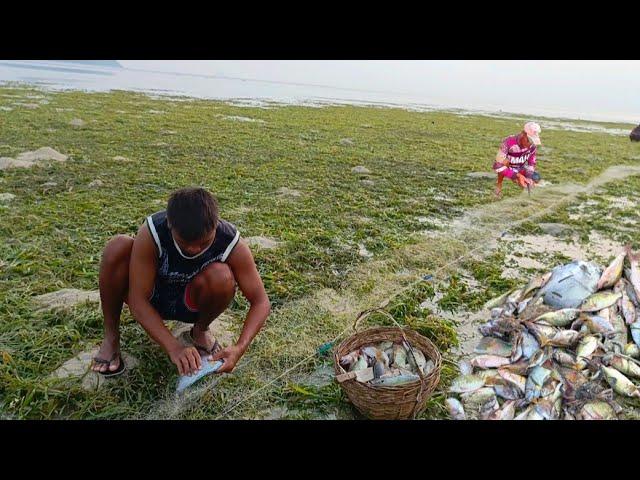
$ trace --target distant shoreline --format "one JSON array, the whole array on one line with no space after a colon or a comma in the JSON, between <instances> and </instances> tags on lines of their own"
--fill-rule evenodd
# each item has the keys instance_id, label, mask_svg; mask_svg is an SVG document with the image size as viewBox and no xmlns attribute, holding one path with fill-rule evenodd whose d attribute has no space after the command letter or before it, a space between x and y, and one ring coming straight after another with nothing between
<instances>
[{"instance_id":1,"label":"distant shoreline","mask_svg":"<svg viewBox=\"0 0 640 480\"><path fill-rule=\"evenodd\" d=\"M525 113L503 109L488 105L476 107L463 107L440 104L433 104L416 101L410 101L412 94L345 88L322 85L220 76L126 68L126 67L113 68L96 66L96 70L52 65L12 64L0 61L0 66L18 69L22 68L67 73L82 73L110 77L122 72L136 72L161 75L182 76L232 82L245 82L300 87L320 88L325 90L348 91L383 95L408 97L408 101L388 100L378 100L351 98L340 98L312 95L294 100L288 100L265 96L220 96L202 95L184 90L179 90L127 87L103 88L96 86L81 86L68 85L56 80L37 82L25 80L4 80L0 78L0 87L4 87L8 84L15 84L25 87L54 91L127 91L161 97L176 97L194 99L222 101L249 101L274 105L313 106L334 106L347 105L384 108L395 108L411 111L433 111L463 115L476 115L520 120L530 118L544 119L550 121L595 123L629 127L634 128L640 119L636 120L620 116L595 114L589 115L576 113L573 117L571 113L559 114L541 109L537 112Z\"/></svg>"}]
</instances>

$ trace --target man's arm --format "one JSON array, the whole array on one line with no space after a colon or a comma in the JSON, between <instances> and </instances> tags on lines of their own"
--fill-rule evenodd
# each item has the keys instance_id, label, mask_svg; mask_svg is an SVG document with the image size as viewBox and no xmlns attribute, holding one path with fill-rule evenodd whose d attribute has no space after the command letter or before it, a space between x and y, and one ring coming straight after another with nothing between
<instances>
[{"instance_id":1,"label":"man's arm","mask_svg":"<svg viewBox=\"0 0 640 480\"><path fill-rule=\"evenodd\" d=\"M525 167L530 174L534 172L535 170L536 165L537 161L536 158L536 150L534 150L529 157L527 161L527 165Z\"/></svg>"},{"instance_id":2,"label":"man's arm","mask_svg":"<svg viewBox=\"0 0 640 480\"><path fill-rule=\"evenodd\" d=\"M240 289L250 304L250 308L246 317L241 335L234 346L225 348L213 356L212 360L224 359L224 365L217 371L221 373L232 371L240 357L244 354L254 338L265 323L270 311L270 303L250 249L244 241L240 240L229 257L227 263L232 271Z\"/></svg>"},{"instance_id":3,"label":"man's arm","mask_svg":"<svg viewBox=\"0 0 640 480\"><path fill-rule=\"evenodd\" d=\"M508 150L507 139L501 145L496 157L493 167L494 171L498 174L511 179L515 176L515 171L508 166L509 163L507 158Z\"/></svg>"},{"instance_id":4,"label":"man's arm","mask_svg":"<svg viewBox=\"0 0 640 480\"><path fill-rule=\"evenodd\" d=\"M171 333L164 324L163 320L150 302L155 282L158 257L157 248L146 225L144 223L140 228L133 244L129 269L129 280L128 301L131 312L134 317L142 326L151 338L163 348L177 367L182 376L200 368L201 364L201 359L195 348L185 348Z\"/></svg>"}]
</instances>

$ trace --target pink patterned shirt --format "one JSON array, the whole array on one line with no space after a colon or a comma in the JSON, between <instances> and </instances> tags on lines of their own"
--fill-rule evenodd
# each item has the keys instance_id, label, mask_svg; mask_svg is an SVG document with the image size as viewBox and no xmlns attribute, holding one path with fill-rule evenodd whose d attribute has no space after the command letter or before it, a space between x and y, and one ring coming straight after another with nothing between
<instances>
[{"instance_id":1,"label":"pink patterned shirt","mask_svg":"<svg viewBox=\"0 0 640 480\"><path fill-rule=\"evenodd\" d=\"M498 161L495 162L493 168L495 172L508 178L513 178L517 173L521 173L526 176L530 176L535 171L536 161L536 153L537 147L533 145L526 149L519 146L517 141L518 135L513 135L504 139L500 147L499 154L508 160L508 166Z\"/></svg>"}]
</instances>

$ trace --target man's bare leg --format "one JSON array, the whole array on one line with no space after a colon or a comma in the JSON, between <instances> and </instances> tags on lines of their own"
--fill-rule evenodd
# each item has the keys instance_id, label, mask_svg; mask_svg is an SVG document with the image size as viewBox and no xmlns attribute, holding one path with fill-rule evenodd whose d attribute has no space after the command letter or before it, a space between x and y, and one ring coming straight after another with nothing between
<instances>
[{"instance_id":1,"label":"man's bare leg","mask_svg":"<svg viewBox=\"0 0 640 480\"><path fill-rule=\"evenodd\" d=\"M496 197L500 198L502 194L502 186L504 178L504 175L498 174L497 179L495 194Z\"/></svg>"},{"instance_id":2,"label":"man's bare leg","mask_svg":"<svg viewBox=\"0 0 640 480\"><path fill-rule=\"evenodd\" d=\"M129 264L134 239L125 235L119 235L109 240L102 254L99 277L99 284L101 303L104 319L104 338L96 358L111 360L110 364L93 362L91 367L93 371L99 372L114 371L120 367L119 348L120 335L119 330L121 311L128 292Z\"/></svg>"},{"instance_id":3,"label":"man's bare leg","mask_svg":"<svg viewBox=\"0 0 640 480\"><path fill-rule=\"evenodd\" d=\"M214 262L196 276L191 285L191 297L198 309L198 319L195 323L192 332L193 341L198 345L205 347L209 351L213 348L216 341L209 332L209 327L212 322L229 307L235 295L236 283L233 273L226 263Z\"/></svg>"}]
</instances>

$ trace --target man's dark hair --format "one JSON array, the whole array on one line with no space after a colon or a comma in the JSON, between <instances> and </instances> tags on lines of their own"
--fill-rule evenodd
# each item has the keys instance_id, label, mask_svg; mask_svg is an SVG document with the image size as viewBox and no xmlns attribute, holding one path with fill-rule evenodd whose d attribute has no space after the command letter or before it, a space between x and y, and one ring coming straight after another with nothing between
<instances>
[{"instance_id":1,"label":"man's dark hair","mask_svg":"<svg viewBox=\"0 0 640 480\"><path fill-rule=\"evenodd\" d=\"M217 227L219 217L218 202L209 192L202 188L190 187L192 188L184 188L173 192L169 199L167 209L167 217L170 227L176 231L181 238L187 241L194 241L203 238Z\"/></svg>"}]
</instances>

